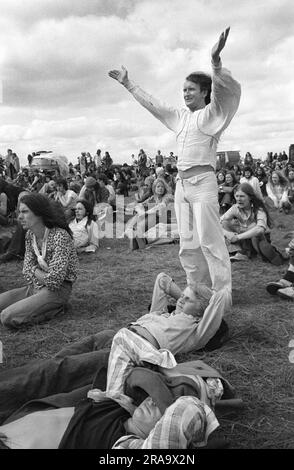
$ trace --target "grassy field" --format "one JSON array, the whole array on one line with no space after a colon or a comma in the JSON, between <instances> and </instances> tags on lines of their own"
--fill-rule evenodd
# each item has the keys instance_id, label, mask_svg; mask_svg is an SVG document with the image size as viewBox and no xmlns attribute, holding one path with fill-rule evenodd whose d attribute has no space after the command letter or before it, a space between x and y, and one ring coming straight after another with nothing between
<instances>
[{"instance_id":1,"label":"grassy field","mask_svg":"<svg viewBox=\"0 0 294 470\"><path fill-rule=\"evenodd\" d=\"M219 418L221 427L217 432L229 440L231 448L254 449L294 449L294 365L289 362L289 341L294 338L294 303L270 296L265 289L266 283L280 278L287 266L276 267L257 258L253 261L232 264L233 288L233 305L229 340L221 349L208 353L194 353L178 356L178 361L200 358L219 370L230 381L245 404L244 409L223 415ZM70 308L64 315L47 323L16 331L8 330L0 325L0 338L3 343L4 361L0 368L19 366L37 358L49 358L66 345L87 335L109 328L118 329L148 311L154 280L159 272L164 271L171 275L183 288L185 281L184 274L178 259L178 245L165 245L138 251L130 251L127 239L103 239L96 255L81 255L78 281L74 287ZM14 262L0 265L0 292L23 285L22 262ZM273 242L282 249L288 244L286 236L294 227L293 212L287 216L278 214L272 234Z\"/></svg>"}]
</instances>

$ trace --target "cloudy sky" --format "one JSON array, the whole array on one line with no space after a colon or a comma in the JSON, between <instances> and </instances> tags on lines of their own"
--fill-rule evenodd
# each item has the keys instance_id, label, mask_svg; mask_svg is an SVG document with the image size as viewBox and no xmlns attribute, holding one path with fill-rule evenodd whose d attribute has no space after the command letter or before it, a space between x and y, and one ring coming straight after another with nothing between
<instances>
[{"instance_id":1,"label":"cloudy sky","mask_svg":"<svg viewBox=\"0 0 294 470\"><path fill-rule=\"evenodd\" d=\"M192 71L199 70L210 71L210 51L222 30L231 25L231 32L222 57L223 63L242 84L242 98L238 112L221 140L219 150L240 150L242 157L247 150L257 157L264 157L268 151L288 151L289 144L294 142L294 53L294 0L143 0L0 0L0 54L2 89L2 104L0 108L0 154L5 155L8 147L19 153L22 164L26 163L27 154L37 150L53 150L65 155L74 163L82 150L94 154L97 148L109 151L115 162L131 162L131 153L136 154L141 147L152 157L158 148L165 154L176 150L175 136L144 109L140 107L125 89L107 75L108 71L123 64L128 68L130 77L147 91L174 106L183 106L182 92L183 78Z\"/></svg>"}]
</instances>

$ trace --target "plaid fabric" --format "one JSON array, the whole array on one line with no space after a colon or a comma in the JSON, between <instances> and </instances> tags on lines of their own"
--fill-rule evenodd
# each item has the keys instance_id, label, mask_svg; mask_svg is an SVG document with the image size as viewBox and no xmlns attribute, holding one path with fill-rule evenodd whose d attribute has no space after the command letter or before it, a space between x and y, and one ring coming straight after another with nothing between
<instances>
[{"instance_id":1,"label":"plaid fabric","mask_svg":"<svg viewBox=\"0 0 294 470\"><path fill-rule=\"evenodd\" d=\"M124 394L124 387L126 378L134 366L144 366L144 362L170 369L175 367L177 363L173 355L170 351L162 349L160 350L155 349L149 342L126 328L123 328L114 336L108 363L107 382L106 392L96 389L88 391L88 397L96 401L100 400L106 397L113 399L133 415L135 407L132 402L132 399Z\"/></svg>"},{"instance_id":2,"label":"plaid fabric","mask_svg":"<svg viewBox=\"0 0 294 470\"><path fill-rule=\"evenodd\" d=\"M196 397L186 396L177 399L166 411L145 440L133 435L124 436L115 443L113 449L172 449L202 446L206 444L208 436L219 424L212 410ZM155 349L148 341L124 327L114 336L108 364L107 386L105 392L95 389L88 392L88 397L98 401L106 397L113 399L132 414L135 408L130 397L124 395L124 386L126 378L134 366L144 366L146 362L168 369L175 367L177 363L171 352L163 349L159 350ZM219 380L216 379L216 388Z\"/></svg>"},{"instance_id":3,"label":"plaid fabric","mask_svg":"<svg viewBox=\"0 0 294 470\"><path fill-rule=\"evenodd\" d=\"M167 408L163 416L157 423L146 439L139 438L131 435L120 438L113 446L114 449L183 449L204 446L207 442L208 437L219 425L219 424L212 410L197 398L189 396L184 396L177 399L171 406Z\"/></svg>"}]
</instances>

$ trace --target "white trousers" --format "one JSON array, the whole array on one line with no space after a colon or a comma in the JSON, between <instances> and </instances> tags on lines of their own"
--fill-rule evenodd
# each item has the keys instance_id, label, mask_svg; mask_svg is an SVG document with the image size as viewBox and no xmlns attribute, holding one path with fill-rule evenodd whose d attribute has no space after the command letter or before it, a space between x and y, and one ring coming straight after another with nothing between
<instances>
[{"instance_id":1,"label":"white trousers","mask_svg":"<svg viewBox=\"0 0 294 470\"><path fill-rule=\"evenodd\" d=\"M180 246L179 257L187 278L187 283L192 289L197 284L204 284L216 292L225 288L231 291L231 269L229 256L220 222L216 176L213 172L208 172L185 179L178 178L175 195L175 209L180 237Z\"/></svg>"}]
</instances>

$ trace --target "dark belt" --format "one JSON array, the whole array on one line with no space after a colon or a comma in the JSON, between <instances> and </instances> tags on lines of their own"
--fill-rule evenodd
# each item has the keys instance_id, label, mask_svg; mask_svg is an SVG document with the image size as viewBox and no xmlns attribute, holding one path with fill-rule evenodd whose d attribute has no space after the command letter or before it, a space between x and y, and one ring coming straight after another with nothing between
<instances>
[{"instance_id":1,"label":"dark belt","mask_svg":"<svg viewBox=\"0 0 294 470\"><path fill-rule=\"evenodd\" d=\"M64 283L70 284L72 287L73 282L68 280L64 280Z\"/></svg>"},{"instance_id":2,"label":"dark belt","mask_svg":"<svg viewBox=\"0 0 294 470\"><path fill-rule=\"evenodd\" d=\"M197 176L204 173L209 172L214 172L214 170L212 166L210 165L204 165L202 166L198 165L200 166L195 166L183 171L179 170L178 171L178 175L181 179L185 179L190 178L194 176Z\"/></svg>"},{"instance_id":3,"label":"dark belt","mask_svg":"<svg viewBox=\"0 0 294 470\"><path fill-rule=\"evenodd\" d=\"M157 349L160 349L160 347L157 341L153 335L146 329L143 327L140 328L140 331L138 331L135 325L131 325L127 326L127 329L135 333L139 336L146 340L151 344ZM144 330L146 330L146 336L144 336Z\"/></svg>"}]
</instances>

